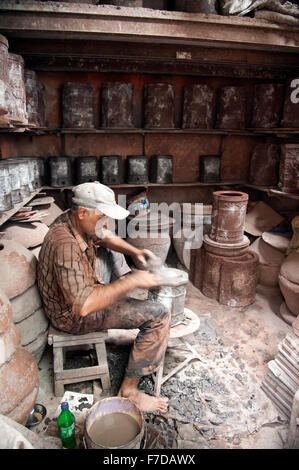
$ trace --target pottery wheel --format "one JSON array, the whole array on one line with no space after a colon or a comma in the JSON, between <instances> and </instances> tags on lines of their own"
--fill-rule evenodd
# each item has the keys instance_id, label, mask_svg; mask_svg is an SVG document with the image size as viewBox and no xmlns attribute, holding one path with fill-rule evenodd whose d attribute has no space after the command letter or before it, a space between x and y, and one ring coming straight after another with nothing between
<instances>
[{"instance_id":1,"label":"pottery wheel","mask_svg":"<svg viewBox=\"0 0 299 470\"><path fill-rule=\"evenodd\" d=\"M186 321L187 319L187 324L180 323L170 328L170 339L177 338L189 335L195 332L199 329L200 325L200 319L194 312L189 309L185 307L184 310L184 314Z\"/></svg>"}]
</instances>

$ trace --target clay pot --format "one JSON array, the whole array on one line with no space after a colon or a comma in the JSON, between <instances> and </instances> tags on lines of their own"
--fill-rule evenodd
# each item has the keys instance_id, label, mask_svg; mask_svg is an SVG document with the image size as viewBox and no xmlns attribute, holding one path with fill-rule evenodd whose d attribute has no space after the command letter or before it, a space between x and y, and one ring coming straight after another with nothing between
<instances>
[{"instance_id":1,"label":"clay pot","mask_svg":"<svg viewBox=\"0 0 299 470\"><path fill-rule=\"evenodd\" d=\"M218 191L213 193L212 224L210 238L214 241L222 243L240 243L244 241L244 230L248 198L248 194L246 193L235 191Z\"/></svg>"},{"instance_id":2,"label":"clay pot","mask_svg":"<svg viewBox=\"0 0 299 470\"><path fill-rule=\"evenodd\" d=\"M220 171L221 157L217 155L201 155L200 158L200 176L199 180L202 182L206 183L219 182L220 180Z\"/></svg>"},{"instance_id":3,"label":"clay pot","mask_svg":"<svg viewBox=\"0 0 299 470\"><path fill-rule=\"evenodd\" d=\"M155 83L144 86L144 91L145 113L144 117L145 123L145 128L174 128L174 89L173 85L165 83Z\"/></svg>"},{"instance_id":4,"label":"clay pot","mask_svg":"<svg viewBox=\"0 0 299 470\"><path fill-rule=\"evenodd\" d=\"M13 206L11 194L11 189L9 175L9 170L8 165L0 161L0 213L4 211L10 210Z\"/></svg>"},{"instance_id":5,"label":"clay pot","mask_svg":"<svg viewBox=\"0 0 299 470\"><path fill-rule=\"evenodd\" d=\"M106 185L121 184L124 182L123 165L122 156L118 155L111 155L107 156L101 156L101 182Z\"/></svg>"},{"instance_id":6,"label":"clay pot","mask_svg":"<svg viewBox=\"0 0 299 470\"><path fill-rule=\"evenodd\" d=\"M152 183L158 183L163 184L172 183L172 156L168 155L153 155L151 158L151 167L150 165L151 173L151 179L150 177Z\"/></svg>"},{"instance_id":7,"label":"clay pot","mask_svg":"<svg viewBox=\"0 0 299 470\"><path fill-rule=\"evenodd\" d=\"M75 159L76 169L76 184L81 184L83 183L97 181L98 179L98 162L97 157L78 157Z\"/></svg>"},{"instance_id":8,"label":"clay pot","mask_svg":"<svg viewBox=\"0 0 299 470\"><path fill-rule=\"evenodd\" d=\"M247 306L253 303L255 298L255 293L258 275L258 258L257 254L248 250L244 255L232 257L221 257L207 252L201 247L201 264L199 267L200 272L199 279L199 284L203 294L210 298L216 299L222 304L233 307Z\"/></svg>"},{"instance_id":9,"label":"clay pot","mask_svg":"<svg viewBox=\"0 0 299 470\"><path fill-rule=\"evenodd\" d=\"M22 199L23 199L29 196L31 192L30 185L29 159L27 158L12 158L12 163L16 164L19 175L20 183L20 192Z\"/></svg>"},{"instance_id":10,"label":"clay pot","mask_svg":"<svg viewBox=\"0 0 299 470\"><path fill-rule=\"evenodd\" d=\"M62 106L63 128L95 128L94 117L94 109L93 86L88 83L80 83L68 82L63 84L62 93Z\"/></svg>"},{"instance_id":11,"label":"clay pot","mask_svg":"<svg viewBox=\"0 0 299 470\"><path fill-rule=\"evenodd\" d=\"M283 115L282 124L281 122L282 127L287 128L298 128L299 126L299 120L298 105L296 101L291 99L292 95L293 91L294 93L295 88L291 87L291 82L292 84L293 79L290 79L287 84L285 93L285 97Z\"/></svg>"},{"instance_id":12,"label":"clay pot","mask_svg":"<svg viewBox=\"0 0 299 470\"><path fill-rule=\"evenodd\" d=\"M4 36L0 35L0 116L8 113L8 106L6 100L6 88L8 80L8 41Z\"/></svg>"},{"instance_id":13,"label":"clay pot","mask_svg":"<svg viewBox=\"0 0 299 470\"><path fill-rule=\"evenodd\" d=\"M102 123L102 127L109 128L129 128L133 127L133 86L131 83L119 82L109 82L107 83L103 83L101 89Z\"/></svg>"},{"instance_id":14,"label":"clay pot","mask_svg":"<svg viewBox=\"0 0 299 470\"><path fill-rule=\"evenodd\" d=\"M219 89L218 100L218 112L217 117L216 128L221 129L245 129L246 103L246 91L244 87L238 87L228 86Z\"/></svg>"},{"instance_id":15,"label":"clay pot","mask_svg":"<svg viewBox=\"0 0 299 470\"><path fill-rule=\"evenodd\" d=\"M280 118L283 106L284 96L284 84L270 83L268 84L256 84L254 90L254 100L251 127L258 128L275 128L280 126Z\"/></svg>"},{"instance_id":16,"label":"clay pot","mask_svg":"<svg viewBox=\"0 0 299 470\"><path fill-rule=\"evenodd\" d=\"M25 69L24 76L25 81L26 99L26 109L28 117L28 123L32 125L39 125L38 108L38 95L37 80L36 73L31 70Z\"/></svg>"},{"instance_id":17,"label":"clay pot","mask_svg":"<svg viewBox=\"0 0 299 470\"><path fill-rule=\"evenodd\" d=\"M195 84L184 86L184 97L183 108L182 129L211 129L213 126L213 108L214 92L212 88L207 85Z\"/></svg>"},{"instance_id":18,"label":"clay pot","mask_svg":"<svg viewBox=\"0 0 299 470\"><path fill-rule=\"evenodd\" d=\"M280 150L280 146L275 144L257 144L255 147L251 158L249 176L249 183L254 185L263 186L276 186L278 182L278 173Z\"/></svg>"},{"instance_id":19,"label":"clay pot","mask_svg":"<svg viewBox=\"0 0 299 470\"><path fill-rule=\"evenodd\" d=\"M127 183L132 184L140 184L140 183L144 184L148 183L148 160L146 155L127 155Z\"/></svg>"},{"instance_id":20,"label":"clay pot","mask_svg":"<svg viewBox=\"0 0 299 470\"><path fill-rule=\"evenodd\" d=\"M273 287L278 285L278 277L280 272L281 266L285 258L284 254L279 250L271 246L262 239L262 237L258 237L255 241L250 247L250 250L256 252L259 258L259 272L258 283L265 286Z\"/></svg>"},{"instance_id":21,"label":"clay pot","mask_svg":"<svg viewBox=\"0 0 299 470\"><path fill-rule=\"evenodd\" d=\"M68 157L49 157L48 162L49 160L50 174L50 185L55 187L72 186L72 174L71 159Z\"/></svg>"},{"instance_id":22,"label":"clay pot","mask_svg":"<svg viewBox=\"0 0 299 470\"><path fill-rule=\"evenodd\" d=\"M296 284L290 281L280 274L278 280L279 278L279 283L280 289L285 300L285 302L290 312L295 316L299 315L299 284Z\"/></svg>"},{"instance_id":23,"label":"clay pot","mask_svg":"<svg viewBox=\"0 0 299 470\"><path fill-rule=\"evenodd\" d=\"M172 242L177 255L180 262L184 266L189 270L190 268L190 264L191 250L192 244L193 234L192 230L187 230L185 231L181 230L175 234L172 239Z\"/></svg>"},{"instance_id":24,"label":"clay pot","mask_svg":"<svg viewBox=\"0 0 299 470\"><path fill-rule=\"evenodd\" d=\"M297 185L298 181L299 167L299 144L281 144L281 154L279 172L279 183L278 185L280 190L285 192L296 193L298 190Z\"/></svg>"},{"instance_id":25,"label":"clay pot","mask_svg":"<svg viewBox=\"0 0 299 470\"><path fill-rule=\"evenodd\" d=\"M279 285L287 306L291 313L297 316L299 313L299 252L291 252L287 257L281 266L279 277Z\"/></svg>"},{"instance_id":26,"label":"clay pot","mask_svg":"<svg viewBox=\"0 0 299 470\"><path fill-rule=\"evenodd\" d=\"M171 239L169 233L174 221L172 218L167 217L162 214L149 213L143 216L129 217L130 221L131 227L138 227L137 230L139 230L138 235L136 238L132 235L130 237L130 225L128 225L128 233L127 242L137 248L141 249L146 248L150 250L162 260L162 265L166 260L171 243ZM145 267L136 263L136 267L139 269L143 269ZM137 221L139 225L136 225Z\"/></svg>"},{"instance_id":27,"label":"clay pot","mask_svg":"<svg viewBox=\"0 0 299 470\"><path fill-rule=\"evenodd\" d=\"M20 55L8 53L8 85L6 89L6 98L8 106L8 112L6 116L12 122L18 124L24 124L28 123L27 117L26 106L26 95L24 77L24 59Z\"/></svg>"},{"instance_id":28,"label":"clay pot","mask_svg":"<svg viewBox=\"0 0 299 470\"><path fill-rule=\"evenodd\" d=\"M0 357L0 413L24 425L34 405L38 392L38 370L37 365L30 353L20 346L20 337L17 329L12 322L12 310L8 299L2 291L0 291L0 348L2 353Z\"/></svg>"}]
</instances>

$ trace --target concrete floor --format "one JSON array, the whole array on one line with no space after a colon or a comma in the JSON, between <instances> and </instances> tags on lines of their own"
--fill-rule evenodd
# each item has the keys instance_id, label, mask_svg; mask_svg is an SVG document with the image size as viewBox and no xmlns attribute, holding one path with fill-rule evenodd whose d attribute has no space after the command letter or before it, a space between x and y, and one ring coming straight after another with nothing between
<instances>
[{"instance_id":1,"label":"concrete floor","mask_svg":"<svg viewBox=\"0 0 299 470\"><path fill-rule=\"evenodd\" d=\"M167 381L162 388L161 395L169 396L169 410L165 415L145 414L147 426L147 440L142 443L145 448L202 449L236 448L247 449L284 449L288 431L288 421L259 387L267 368L267 363L277 355L278 345L292 328L279 317L279 309L282 299L279 289L258 286L255 303L245 308L233 308L224 306L202 295L203 294L190 283L187 289L186 306L200 317L200 327L197 332L184 338L199 352L202 361L194 360L184 369ZM47 347L39 364L39 393L37 402L45 405L47 409L47 417L42 423L31 430L43 437L50 436L59 448L56 419L61 398L53 396L53 380L52 349ZM116 356L117 370L125 366L121 364L122 349L134 339L136 332L126 332L118 330L109 330L108 358L110 369L114 368L112 360ZM66 386L64 390L85 394L91 403L103 397L99 380L92 382ZM164 370L165 374L186 357L187 352L182 344L167 350ZM84 409L76 407L77 439L78 447L85 447L82 439L85 416L90 404ZM149 392L149 379L141 388ZM110 396L117 394L117 389L113 388Z\"/></svg>"}]
</instances>

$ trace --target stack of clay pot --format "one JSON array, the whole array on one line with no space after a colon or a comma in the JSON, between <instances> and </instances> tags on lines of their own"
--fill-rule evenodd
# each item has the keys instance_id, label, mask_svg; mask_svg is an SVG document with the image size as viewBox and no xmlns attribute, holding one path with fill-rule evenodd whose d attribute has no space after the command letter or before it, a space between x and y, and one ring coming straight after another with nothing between
<instances>
[{"instance_id":1,"label":"stack of clay pot","mask_svg":"<svg viewBox=\"0 0 299 470\"><path fill-rule=\"evenodd\" d=\"M21 345L39 362L44 351L47 341L49 322L43 311L42 304L36 281L36 257L22 245L15 240L9 240L1 238L0 241L0 288L9 299L12 310L12 319L20 334Z\"/></svg>"},{"instance_id":2,"label":"stack of clay pot","mask_svg":"<svg viewBox=\"0 0 299 470\"><path fill-rule=\"evenodd\" d=\"M30 413L33 408L38 392L38 368L36 362L30 353L21 346L19 333L12 319L12 308L8 298L2 290L0 290L0 348L1 352L0 359L0 414L7 416L20 424L25 424Z\"/></svg>"},{"instance_id":3,"label":"stack of clay pot","mask_svg":"<svg viewBox=\"0 0 299 470\"><path fill-rule=\"evenodd\" d=\"M198 250L192 250L189 276L194 285L200 289L207 297L216 299L219 303L233 307L237 307L250 305L254 300L258 274L258 257L256 253L248 250L249 240L244 234L244 229L248 194L235 191L218 191L213 194L212 219L212 228L210 234L203 237L203 247Z\"/></svg>"},{"instance_id":4,"label":"stack of clay pot","mask_svg":"<svg viewBox=\"0 0 299 470\"><path fill-rule=\"evenodd\" d=\"M287 256L281 265L280 272L278 277L280 289L283 295L285 301L280 308L280 313L283 319L289 324L293 324L299 314L299 215L292 220L293 235L286 251Z\"/></svg>"}]
</instances>

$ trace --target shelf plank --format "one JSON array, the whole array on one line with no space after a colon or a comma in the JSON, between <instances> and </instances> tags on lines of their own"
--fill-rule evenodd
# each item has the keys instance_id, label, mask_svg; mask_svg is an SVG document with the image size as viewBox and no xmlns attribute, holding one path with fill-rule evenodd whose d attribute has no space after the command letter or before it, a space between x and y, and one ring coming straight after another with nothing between
<instances>
[{"instance_id":1,"label":"shelf plank","mask_svg":"<svg viewBox=\"0 0 299 470\"><path fill-rule=\"evenodd\" d=\"M187 182L161 183L148 183L132 184L126 183L114 185L106 185L113 189L124 188L136 188L140 187L144 188L151 187L185 187L208 186L217 186L238 185L242 185L246 184L242 181L237 181L224 181L207 183L201 182ZM71 189L75 186L56 187L50 186L44 186L43 189L46 190L60 190Z\"/></svg>"},{"instance_id":2,"label":"shelf plank","mask_svg":"<svg viewBox=\"0 0 299 470\"><path fill-rule=\"evenodd\" d=\"M23 133L36 135L53 134L137 134L141 135L154 134L188 134L211 135L235 135L257 137L264 135L290 135L294 136L299 135L299 129L294 128L278 129L244 129L240 130L234 129L189 129L175 128L155 129L133 128L89 128L91 129L77 128L50 128L30 126L20 126L0 127L0 133Z\"/></svg>"},{"instance_id":3,"label":"shelf plank","mask_svg":"<svg viewBox=\"0 0 299 470\"><path fill-rule=\"evenodd\" d=\"M292 199L299 200L299 194L294 193L290 193L284 192L278 190L272 189L269 190L270 194L277 196L280 196Z\"/></svg>"}]
</instances>

